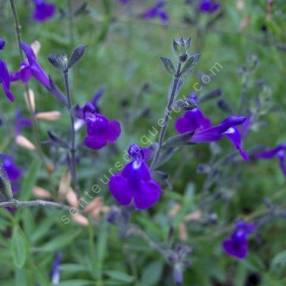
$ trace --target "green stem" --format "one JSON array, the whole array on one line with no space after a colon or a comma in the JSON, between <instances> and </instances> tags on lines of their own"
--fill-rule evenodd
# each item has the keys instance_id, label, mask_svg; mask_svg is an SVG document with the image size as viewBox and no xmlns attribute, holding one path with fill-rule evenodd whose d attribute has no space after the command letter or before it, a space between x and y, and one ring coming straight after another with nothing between
<instances>
[{"instance_id":1,"label":"green stem","mask_svg":"<svg viewBox=\"0 0 286 286\"><path fill-rule=\"evenodd\" d=\"M50 201L40 200L25 201L21 201L13 199L13 200L8 201L0 202L0 208L11 207L21 208L38 207L44 207L57 208L65 210L70 210L70 207L66 205L59 203Z\"/></svg>"},{"instance_id":2,"label":"green stem","mask_svg":"<svg viewBox=\"0 0 286 286\"><path fill-rule=\"evenodd\" d=\"M160 130L158 146L152 161L151 168L152 168L156 167L162 147L168 126L169 116L171 112L171 108L174 102L174 100L176 96L180 80L181 74L181 63L178 63L177 70L174 76L171 87L171 93L170 91L167 107L165 110L164 115L162 126Z\"/></svg>"},{"instance_id":3,"label":"green stem","mask_svg":"<svg viewBox=\"0 0 286 286\"><path fill-rule=\"evenodd\" d=\"M66 94L67 98L68 110L70 117L70 134L71 146L69 151L70 153L70 169L72 178L73 186L75 190L78 194L79 196L79 192L77 184L77 180L76 161L76 145L75 138L76 140L75 127L75 122L73 114L72 99L72 97L70 91L68 76L68 71L64 71L64 79Z\"/></svg>"}]
</instances>

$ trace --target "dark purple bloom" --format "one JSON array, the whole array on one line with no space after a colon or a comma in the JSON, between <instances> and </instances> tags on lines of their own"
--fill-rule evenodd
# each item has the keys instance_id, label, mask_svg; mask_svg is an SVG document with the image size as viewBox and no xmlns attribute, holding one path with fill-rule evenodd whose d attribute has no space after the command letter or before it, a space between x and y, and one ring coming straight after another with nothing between
<instances>
[{"instance_id":1,"label":"dark purple bloom","mask_svg":"<svg viewBox=\"0 0 286 286\"><path fill-rule=\"evenodd\" d=\"M54 259L50 275L51 279L52 285L58 285L60 281L60 268L62 257L63 256L61 252L60 252L56 254Z\"/></svg>"},{"instance_id":2,"label":"dark purple bloom","mask_svg":"<svg viewBox=\"0 0 286 286\"><path fill-rule=\"evenodd\" d=\"M211 13L215 12L220 9L220 3L213 0L200 0L199 4L198 5L198 9L203 13Z\"/></svg>"},{"instance_id":3,"label":"dark purple bloom","mask_svg":"<svg viewBox=\"0 0 286 286\"><path fill-rule=\"evenodd\" d=\"M23 116L21 111L17 110L16 113L14 125L15 127L15 134L16 136L21 134L21 133L24 128L31 127L32 125L32 120Z\"/></svg>"},{"instance_id":4,"label":"dark purple bloom","mask_svg":"<svg viewBox=\"0 0 286 286\"><path fill-rule=\"evenodd\" d=\"M267 148L254 154L254 158L257 159L268 159L277 158L279 162L280 167L285 177L286 175L286 158L285 154L286 150L286 144L280 144L273 148Z\"/></svg>"},{"instance_id":5,"label":"dark purple bloom","mask_svg":"<svg viewBox=\"0 0 286 286\"><path fill-rule=\"evenodd\" d=\"M13 157L9 155L5 154L0 154L0 159L1 165L5 172L11 184L12 189L13 193L16 193L18 190L19 180L21 179L22 175L22 171L20 167L16 164Z\"/></svg>"},{"instance_id":6,"label":"dark purple bloom","mask_svg":"<svg viewBox=\"0 0 286 286\"><path fill-rule=\"evenodd\" d=\"M16 164L12 156L6 154L2 154L0 155L0 159L2 162L2 166L6 173L8 177L8 178L11 182L16 181L20 179L22 175L22 171Z\"/></svg>"},{"instance_id":7,"label":"dark purple bloom","mask_svg":"<svg viewBox=\"0 0 286 286\"><path fill-rule=\"evenodd\" d=\"M122 171L114 175L110 178L109 185L109 189L111 193L118 203L125 206L133 202L137 209L146 209L151 207L155 205L159 199L161 194L161 188L159 184L151 177L151 173L144 157L144 150L137 145L133 143L129 148L128 152L131 159L131 161L124 167Z\"/></svg>"},{"instance_id":8,"label":"dark purple bloom","mask_svg":"<svg viewBox=\"0 0 286 286\"><path fill-rule=\"evenodd\" d=\"M44 0L35 0L33 1L35 6L34 7L33 16L34 20L38 21L39 22L43 22L48 20L55 15L56 7L54 4L48 3Z\"/></svg>"},{"instance_id":9,"label":"dark purple bloom","mask_svg":"<svg viewBox=\"0 0 286 286\"><path fill-rule=\"evenodd\" d=\"M164 24L168 23L169 19L169 16L165 9L165 5L166 3L164 0L160 0L153 6L144 11L141 16L145 19L147 20L155 18L159 18L162 23Z\"/></svg>"},{"instance_id":10,"label":"dark purple bloom","mask_svg":"<svg viewBox=\"0 0 286 286\"><path fill-rule=\"evenodd\" d=\"M0 50L4 49L5 45L5 40L1 38L0 39Z\"/></svg>"},{"instance_id":11,"label":"dark purple bloom","mask_svg":"<svg viewBox=\"0 0 286 286\"><path fill-rule=\"evenodd\" d=\"M235 229L229 238L225 239L222 244L222 246L224 250L228 255L233 256L237 258L242 259L246 257L248 252L248 236L255 231L255 225L250 223L247 223L243 221L238 221L236 225Z\"/></svg>"},{"instance_id":12,"label":"dark purple bloom","mask_svg":"<svg viewBox=\"0 0 286 286\"><path fill-rule=\"evenodd\" d=\"M4 61L0 60L0 83L5 94L9 101L13 102L15 98L13 94L10 89L11 77L8 70L6 63Z\"/></svg>"},{"instance_id":13,"label":"dark purple bloom","mask_svg":"<svg viewBox=\"0 0 286 286\"><path fill-rule=\"evenodd\" d=\"M118 0L121 4L125 4L124 5L129 3L131 1L129 0Z\"/></svg>"},{"instance_id":14,"label":"dark purple bloom","mask_svg":"<svg viewBox=\"0 0 286 286\"><path fill-rule=\"evenodd\" d=\"M48 89L50 88L50 83L49 78L45 71L44 70L38 62L37 58L32 49L27 43L23 42L22 41L21 46L21 47L24 52L26 56L26 58L24 62L22 62L19 71L16 72L11 75L13 81L22 80L25 84L29 81L31 77L33 77L38 81L45 87Z\"/></svg>"},{"instance_id":15,"label":"dark purple bloom","mask_svg":"<svg viewBox=\"0 0 286 286\"><path fill-rule=\"evenodd\" d=\"M109 143L115 143L121 133L121 128L120 123L116 120L110 120L105 116L99 112L96 103L98 98L93 97L93 101L89 102L82 107L76 107L75 113L77 117L85 122L87 131L87 134L84 140L86 146L92 149L100 149Z\"/></svg>"},{"instance_id":16,"label":"dark purple bloom","mask_svg":"<svg viewBox=\"0 0 286 286\"><path fill-rule=\"evenodd\" d=\"M239 125L243 125L247 121L247 117L239 116L230 116L217 125L213 125L209 119L205 116L199 108L194 108L194 109L186 111L183 115L176 120L175 127L178 133L194 132L193 133L190 143L208 143L218 141L226 137L235 147L240 153L243 159L247 160L248 156L247 152L243 149L242 144L242 137L237 127Z\"/></svg>"}]
</instances>

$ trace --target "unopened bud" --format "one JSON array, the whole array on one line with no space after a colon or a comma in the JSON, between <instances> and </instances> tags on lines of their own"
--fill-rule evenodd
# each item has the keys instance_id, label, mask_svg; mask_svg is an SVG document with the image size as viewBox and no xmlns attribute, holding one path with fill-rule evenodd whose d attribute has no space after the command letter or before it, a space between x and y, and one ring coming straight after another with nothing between
<instances>
[{"instance_id":1,"label":"unopened bud","mask_svg":"<svg viewBox=\"0 0 286 286\"><path fill-rule=\"evenodd\" d=\"M48 112L41 112L37 113L35 117L39 120L50 121L54 121L58 120L61 116L61 113L58 111L50 111Z\"/></svg>"},{"instance_id":2,"label":"unopened bud","mask_svg":"<svg viewBox=\"0 0 286 286\"><path fill-rule=\"evenodd\" d=\"M16 143L20 146L26 149L31 150L35 150L36 148L34 144L28 139L22 135L18 135L17 137L16 135Z\"/></svg>"}]
</instances>

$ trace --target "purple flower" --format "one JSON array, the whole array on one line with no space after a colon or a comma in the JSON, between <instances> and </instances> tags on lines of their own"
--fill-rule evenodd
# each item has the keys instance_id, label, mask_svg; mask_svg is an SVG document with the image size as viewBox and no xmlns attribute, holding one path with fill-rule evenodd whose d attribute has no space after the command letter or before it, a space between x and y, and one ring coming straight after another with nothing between
<instances>
[{"instance_id":1,"label":"purple flower","mask_svg":"<svg viewBox=\"0 0 286 286\"><path fill-rule=\"evenodd\" d=\"M132 201L137 209L146 209L151 207L155 205L159 199L161 194L161 187L152 177L144 156L144 151L138 145L134 144L129 147L128 151L131 161L124 167L122 171L114 175L110 178L109 185L109 189L112 195L120 205L128 206Z\"/></svg>"},{"instance_id":2,"label":"purple flower","mask_svg":"<svg viewBox=\"0 0 286 286\"><path fill-rule=\"evenodd\" d=\"M199 4L198 5L198 10L202 12L203 13L211 13L215 12L220 9L221 4L220 3L213 0L200 0Z\"/></svg>"},{"instance_id":3,"label":"purple flower","mask_svg":"<svg viewBox=\"0 0 286 286\"><path fill-rule=\"evenodd\" d=\"M23 116L21 111L17 109L14 123L15 129L15 134L16 136L21 134L21 133L24 128L31 127L32 125L32 120Z\"/></svg>"},{"instance_id":4,"label":"purple flower","mask_svg":"<svg viewBox=\"0 0 286 286\"><path fill-rule=\"evenodd\" d=\"M0 50L4 49L5 45L5 40L1 38L0 39Z\"/></svg>"},{"instance_id":5,"label":"purple flower","mask_svg":"<svg viewBox=\"0 0 286 286\"><path fill-rule=\"evenodd\" d=\"M2 167L7 175L8 178L11 183L11 186L14 193L16 193L18 190L18 186L20 178L21 180L22 175L22 171L20 167L16 164L13 157L9 155L5 154L0 154L0 159Z\"/></svg>"},{"instance_id":6,"label":"purple flower","mask_svg":"<svg viewBox=\"0 0 286 286\"><path fill-rule=\"evenodd\" d=\"M285 177L286 175L286 159L285 155L286 149L286 144L280 144L273 148L267 148L254 154L254 158L257 159L268 159L277 158L279 162L280 167Z\"/></svg>"},{"instance_id":7,"label":"purple flower","mask_svg":"<svg viewBox=\"0 0 286 286\"><path fill-rule=\"evenodd\" d=\"M247 152L243 149L242 144L242 137L240 132L237 127L238 125L242 125L247 121L247 117L239 116L230 116L217 125L213 125L209 119L205 116L199 108L194 108L194 109L186 111L183 115L176 120L175 127L178 133L194 132L193 133L190 143L206 143L218 141L226 137L234 146L240 153L243 159L248 160L248 156Z\"/></svg>"},{"instance_id":8,"label":"purple flower","mask_svg":"<svg viewBox=\"0 0 286 286\"><path fill-rule=\"evenodd\" d=\"M84 140L86 146L92 149L101 149L109 143L115 143L121 133L121 128L120 123L116 120L110 120L102 114L98 112L98 109L96 103L98 99L94 97L93 101L89 102L82 107L76 107L75 113L77 117L83 120L86 124L87 134Z\"/></svg>"},{"instance_id":9,"label":"purple flower","mask_svg":"<svg viewBox=\"0 0 286 286\"><path fill-rule=\"evenodd\" d=\"M58 285L60 281L60 268L62 257L63 256L61 252L57 253L56 254L53 263L50 275L51 279L52 285Z\"/></svg>"},{"instance_id":10,"label":"purple flower","mask_svg":"<svg viewBox=\"0 0 286 286\"><path fill-rule=\"evenodd\" d=\"M169 16L165 9L165 4L166 4L164 0L160 0L153 6L144 11L141 16L143 17L143 19L149 20L155 18L159 18L162 23L164 24L168 23L169 19Z\"/></svg>"},{"instance_id":11,"label":"purple flower","mask_svg":"<svg viewBox=\"0 0 286 286\"><path fill-rule=\"evenodd\" d=\"M235 229L229 238L225 239L222 244L222 246L225 252L229 255L237 258L242 259L246 257L248 252L248 236L255 231L255 225L250 223L247 223L241 220L237 222Z\"/></svg>"},{"instance_id":12,"label":"purple flower","mask_svg":"<svg viewBox=\"0 0 286 286\"><path fill-rule=\"evenodd\" d=\"M10 73L9 72L6 64L4 61L0 60L0 83L5 94L9 101L13 102L15 98L13 94L10 89L11 77Z\"/></svg>"},{"instance_id":13,"label":"purple flower","mask_svg":"<svg viewBox=\"0 0 286 286\"><path fill-rule=\"evenodd\" d=\"M48 20L55 15L56 7L54 4L48 3L44 0L35 0L33 1L35 6L34 7L33 16L34 20L38 21L39 22L43 22Z\"/></svg>"},{"instance_id":14,"label":"purple flower","mask_svg":"<svg viewBox=\"0 0 286 286\"><path fill-rule=\"evenodd\" d=\"M26 59L21 64L19 71L15 72L11 75L11 79L14 81L20 80L26 83L30 80L31 77L33 77L38 81L45 87L48 89L50 88L50 83L49 78L45 71L44 70L38 62L37 58L32 49L27 43L23 42L22 41L21 46L21 47L24 52L26 56Z\"/></svg>"},{"instance_id":15,"label":"purple flower","mask_svg":"<svg viewBox=\"0 0 286 286\"><path fill-rule=\"evenodd\" d=\"M124 5L129 3L130 0L119 0L117 1Z\"/></svg>"}]
</instances>

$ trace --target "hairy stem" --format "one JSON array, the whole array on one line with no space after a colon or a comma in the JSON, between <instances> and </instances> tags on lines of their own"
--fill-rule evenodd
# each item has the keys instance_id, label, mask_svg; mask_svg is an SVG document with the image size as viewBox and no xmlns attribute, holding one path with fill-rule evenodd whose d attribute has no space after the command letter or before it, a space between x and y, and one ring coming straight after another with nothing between
<instances>
[{"instance_id":1,"label":"hairy stem","mask_svg":"<svg viewBox=\"0 0 286 286\"><path fill-rule=\"evenodd\" d=\"M73 186L75 190L78 194L79 196L79 192L77 182L76 160L76 155L75 128L75 122L73 114L72 99L70 91L70 89L68 77L68 71L64 71L64 79L66 94L67 98L68 110L70 117L70 136L71 146L69 151L70 163L70 169L72 177Z\"/></svg>"},{"instance_id":2,"label":"hairy stem","mask_svg":"<svg viewBox=\"0 0 286 286\"><path fill-rule=\"evenodd\" d=\"M163 121L160 131L159 135L159 139L158 146L152 161L151 168L155 167L158 161L159 157L162 147L168 126L169 116L171 112L171 108L174 102L177 92L180 81L181 73L181 63L178 63L177 70L175 74L172 82L169 96L167 106L167 108L165 109Z\"/></svg>"},{"instance_id":3,"label":"hairy stem","mask_svg":"<svg viewBox=\"0 0 286 286\"><path fill-rule=\"evenodd\" d=\"M57 208L65 210L70 210L70 207L66 205L59 203L50 201L40 200L25 201L21 201L13 199L13 200L8 201L0 202L0 208L9 207L23 208L36 207L40 207Z\"/></svg>"},{"instance_id":4,"label":"hairy stem","mask_svg":"<svg viewBox=\"0 0 286 286\"><path fill-rule=\"evenodd\" d=\"M33 111L33 107L31 95L30 93L28 84L25 84L25 90L27 97L27 108L31 115L33 131L36 148L38 154L40 158L43 162L47 168L49 170L50 170L50 166L47 162L40 144L39 129L37 120ZM20 22L19 22L16 8L14 0L10 0L11 9L12 11L15 24L16 35L17 37L17 41L20 57L23 62L24 58L23 52L21 48L21 27Z\"/></svg>"}]
</instances>

